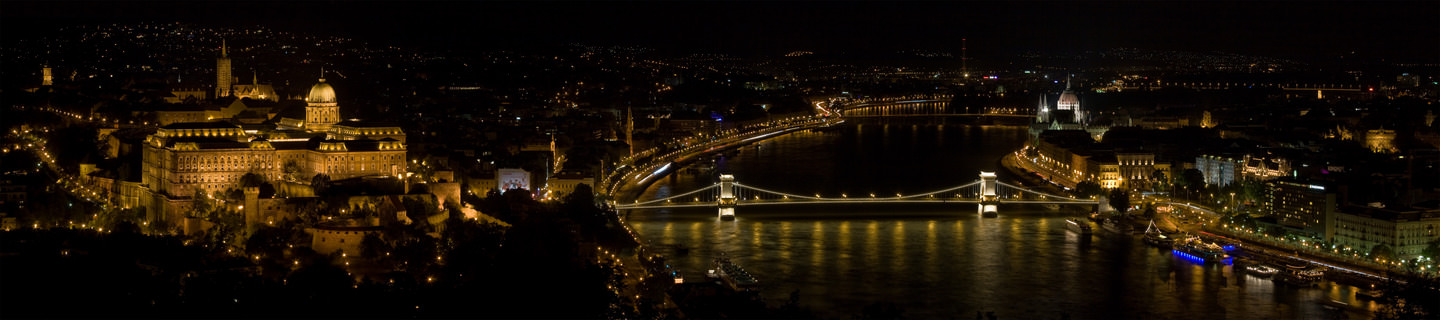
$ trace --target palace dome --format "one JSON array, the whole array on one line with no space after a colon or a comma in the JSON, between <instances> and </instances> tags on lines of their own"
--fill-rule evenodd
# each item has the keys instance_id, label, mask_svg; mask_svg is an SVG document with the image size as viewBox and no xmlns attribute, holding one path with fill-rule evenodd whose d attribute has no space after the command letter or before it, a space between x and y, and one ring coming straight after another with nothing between
<instances>
[{"instance_id":1,"label":"palace dome","mask_svg":"<svg viewBox=\"0 0 1440 320\"><path fill-rule=\"evenodd\" d=\"M306 99L307 102L312 104L323 103L333 104L337 102L334 90L328 83L326 83L324 78L320 78L318 83L312 86Z\"/></svg>"}]
</instances>

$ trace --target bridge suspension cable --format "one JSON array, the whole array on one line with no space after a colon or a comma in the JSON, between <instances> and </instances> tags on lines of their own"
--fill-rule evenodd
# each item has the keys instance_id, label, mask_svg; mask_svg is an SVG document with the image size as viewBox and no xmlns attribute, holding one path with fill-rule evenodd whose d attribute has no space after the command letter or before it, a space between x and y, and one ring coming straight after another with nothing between
<instances>
[{"instance_id":1,"label":"bridge suspension cable","mask_svg":"<svg viewBox=\"0 0 1440 320\"><path fill-rule=\"evenodd\" d=\"M1045 197L1080 201L1091 202L1096 201L1094 200L1077 198L1065 196L1060 196L1039 192L1016 186L1006 183L997 181L997 185L1005 186L1018 191L1029 193Z\"/></svg>"},{"instance_id":2,"label":"bridge suspension cable","mask_svg":"<svg viewBox=\"0 0 1440 320\"><path fill-rule=\"evenodd\" d=\"M643 206L656 203L667 202L673 199L684 197L701 192L710 191L714 191L718 188L719 184L717 183L711 185L693 190L688 192L659 199L652 200L644 202L637 202L629 204L616 205L628 207L637 206Z\"/></svg>"},{"instance_id":3,"label":"bridge suspension cable","mask_svg":"<svg viewBox=\"0 0 1440 320\"><path fill-rule=\"evenodd\" d=\"M962 189L976 186L982 182L977 180L973 182L963 185L940 190L905 196L887 197L880 197L862 198L867 201L876 201L901 200L928 197L928 196L951 192ZM821 201L855 201L858 199L852 198L828 198L787 193L746 185L736 182L736 187L793 198Z\"/></svg>"}]
</instances>

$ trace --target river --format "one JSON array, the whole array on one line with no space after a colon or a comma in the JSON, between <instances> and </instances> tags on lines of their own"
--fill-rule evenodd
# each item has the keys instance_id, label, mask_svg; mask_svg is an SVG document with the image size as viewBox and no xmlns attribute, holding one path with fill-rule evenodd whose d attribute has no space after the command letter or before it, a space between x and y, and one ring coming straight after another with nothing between
<instances>
[{"instance_id":1,"label":"river","mask_svg":"<svg viewBox=\"0 0 1440 320\"><path fill-rule=\"evenodd\" d=\"M909 319L974 318L977 312L993 312L999 319L1056 319L1067 313L1074 319L1315 318L1369 318L1374 303L1355 299L1352 286L1323 282L1317 287L1297 288L1240 273L1225 265L1201 265L1173 256L1169 250L1146 246L1139 238L1097 231L1093 236L1080 236L1063 228L1068 213L1038 206L1002 205L999 218L979 218L973 204L875 204L871 205L803 205L739 207L734 221L720 221L713 208L639 210L629 214L629 221L643 239L661 250L691 280L702 278L713 257L722 251L760 280L763 297L775 306L798 290L801 304L824 318L850 318L872 303L895 303ZM872 122L846 125L829 130L797 132L746 146L692 166L716 170L689 170L662 178L642 192L639 199L661 198L714 183L716 172L732 173L743 184L799 194L882 196L937 190L977 180L979 171L998 171L999 157L1020 147L1028 135L1022 127L916 124ZM691 248L684 256L665 248L677 244Z\"/></svg>"}]
</instances>

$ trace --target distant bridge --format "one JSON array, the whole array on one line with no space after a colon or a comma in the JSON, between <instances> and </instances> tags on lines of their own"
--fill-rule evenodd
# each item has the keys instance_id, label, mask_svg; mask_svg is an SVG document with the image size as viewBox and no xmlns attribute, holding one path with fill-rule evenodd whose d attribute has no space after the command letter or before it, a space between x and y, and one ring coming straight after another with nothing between
<instances>
[{"instance_id":1,"label":"distant bridge","mask_svg":"<svg viewBox=\"0 0 1440 320\"><path fill-rule=\"evenodd\" d=\"M979 180L957 186L924 193L878 197L874 194L851 196L845 193L838 197L826 197L788 193L737 183L732 175L721 175L719 183L659 199L614 205L621 210L698 207L716 207L721 219L734 219L737 206L777 205L828 204L888 203L944 203L977 204L977 213L985 217L998 217L998 205L1012 203L1076 205L1099 206L1099 200L1078 198L1049 194L997 181L995 172L981 172Z\"/></svg>"},{"instance_id":2,"label":"distant bridge","mask_svg":"<svg viewBox=\"0 0 1440 320\"><path fill-rule=\"evenodd\" d=\"M883 118L910 117L987 117L1010 118L1034 118L1034 114L1022 113L1022 111L1034 111L1029 107L1001 108L993 108L984 112L977 113L967 110L958 110L951 108L949 100L923 99L915 100L865 102L842 106L834 110L846 118Z\"/></svg>"}]
</instances>

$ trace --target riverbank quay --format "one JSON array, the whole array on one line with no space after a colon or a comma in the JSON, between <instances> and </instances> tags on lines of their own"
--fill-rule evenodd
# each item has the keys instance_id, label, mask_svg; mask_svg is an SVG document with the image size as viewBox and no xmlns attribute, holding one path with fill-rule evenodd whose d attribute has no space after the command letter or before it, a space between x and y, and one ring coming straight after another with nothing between
<instances>
[{"instance_id":1,"label":"riverbank quay","mask_svg":"<svg viewBox=\"0 0 1440 320\"><path fill-rule=\"evenodd\" d=\"M627 158L617 165L615 170L606 176L597 189L611 205L618 198L633 198L659 178L671 173L698 159L760 141L794 132L836 125L845 121L838 118L798 117L752 125L713 137L694 137L678 143L683 147L675 149L654 148L635 153L637 156ZM624 214L616 212L616 218L621 226L636 243L634 248L617 252L606 252L599 258L614 261L626 278L624 294L658 309L659 313L682 318L684 313L669 290L680 281L690 281L703 278L693 274L683 274L672 266L660 250L636 233Z\"/></svg>"},{"instance_id":2,"label":"riverbank quay","mask_svg":"<svg viewBox=\"0 0 1440 320\"><path fill-rule=\"evenodd\" d=\"M1323 248L1318 244L1297 244L1256 233L1252 230L1239 230L1220 222L1224 214L1214 209L1193 203L1157 195L1142 196L1141 201L1170 207L1177 210L1193 213L1184 220L1163 215L1157 219L1179 231L1198 234L1204 232L1234 240L1242 244L1242 254L1251 254L1278 261L1304 262L1324 266L1339 274L1335 279L1346 279L1342 283L1362 286L1380 283L1391 280L1402 281L1440 275L1433 270L1406 270L1398 263L1381 263L1362 256L1344 254ZM1001 165L1025 181L1038 185L1061 189L1065 181L1057 182L1045 178L1048 169L1020 159L1017 151L1000 158Z\"/></svg>"},{"instance_id":3,"label":"riverbank quay","mask_svg":"<svg viewBox=\"0 0 1440 320\"><path fill-rule=\"evenodd\" d=\"M776 123L753 127L750 131L741 130L708 140L689 143L682 148L662 153L649 150L645 152L648 156L641 158L627 159L616 166L615 171L607 175L601 183L603 191L612 202L644 190L650 183L691 161L709 155L789 133L804 130L836 125L844 122L844 119L807 117L803 119L778 121Z\"/></svg>"}]
</instances>

